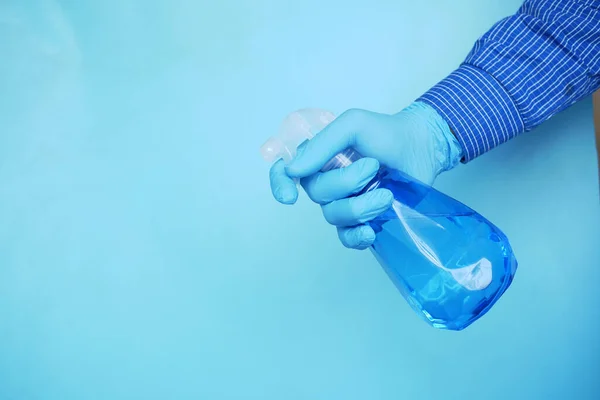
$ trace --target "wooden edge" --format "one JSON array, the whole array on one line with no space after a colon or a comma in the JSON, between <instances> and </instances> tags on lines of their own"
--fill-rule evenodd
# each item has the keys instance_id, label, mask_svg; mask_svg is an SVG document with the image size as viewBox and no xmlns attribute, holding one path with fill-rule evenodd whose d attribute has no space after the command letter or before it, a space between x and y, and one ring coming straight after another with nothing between
<instances>
[{"instance_id":1,"label":"wooden edge","mask_svg":"<svg viewBox=\"0 0 600 400\"><path fill-rule=\"evenodd\" d=\"M598 157L598 161L599 175L600 173L600 90L593 94L593 114L595 130L596 146Z\"/></svg>"}]
</instances>

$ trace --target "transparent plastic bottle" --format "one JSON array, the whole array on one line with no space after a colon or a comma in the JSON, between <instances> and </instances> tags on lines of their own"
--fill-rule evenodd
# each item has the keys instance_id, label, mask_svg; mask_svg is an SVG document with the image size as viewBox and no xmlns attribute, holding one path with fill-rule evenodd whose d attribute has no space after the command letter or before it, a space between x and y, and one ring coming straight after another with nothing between
<instances>
[{"instance_id":1,"label":"transparent plastic bottle","mask_svg":"<svg viewBox=\"0 0 600 400\"><path fill-rule=\"evenodd\" d=\"M389 189L394 194L394 200L391 208L369 223L376 233L376 239L370 249L388 275L416 313L435 328L459 331L467 327L486 313L509 287L517 268L517 262L507 238L496 226L462 203L399 171L382 166L375 177L358 195L379 188ZM287 163L295 156L297 147L303 142L316 134L336 118L331 112L317 109L302 109L288 115L282 125L279 135L271 138L260 148L264 159L272 163L281 158ZM347 166L362 157L356 151L349 149L337 155L323 167L322 172Z\"/></svg>"}]
</instances>

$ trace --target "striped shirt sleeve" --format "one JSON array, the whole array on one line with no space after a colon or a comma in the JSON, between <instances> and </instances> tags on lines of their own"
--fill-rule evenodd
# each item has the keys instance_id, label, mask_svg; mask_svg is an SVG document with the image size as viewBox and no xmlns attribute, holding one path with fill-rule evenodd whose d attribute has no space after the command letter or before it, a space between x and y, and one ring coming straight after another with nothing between
<instances>
[{"instance_id":1,"label":"striped shirt sleeve","mask_svg":"<svg viewBox=\"0 0 600 400\"><path fill-rule=\"evenodd\" d=\"M478 40L464 62L453 72L417 100L431 105L446 119L460 143L463 151L465 163L520 134L534 128L549 118L600 88L600 0L527 0L515 14L500 21Z\"/></svg>"}]
</instances>

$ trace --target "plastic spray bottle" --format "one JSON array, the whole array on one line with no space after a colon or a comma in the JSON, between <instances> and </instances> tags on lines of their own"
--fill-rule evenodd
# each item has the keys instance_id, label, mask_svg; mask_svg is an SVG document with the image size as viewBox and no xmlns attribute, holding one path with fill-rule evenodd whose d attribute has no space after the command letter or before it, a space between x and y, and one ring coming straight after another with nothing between
<instances>
[{"instance_id":1,"label":"plastic spray bottle","mask_svg":"<svg viewBox=\"0 0 600 400\"><path fill-rule=\"evenodd\" d=\"M507 238L496 226L462 203L399 171L382 166L377 174L358 195L377 188L386 188L394 194L394 200L390 209L369 223L376 233L376 239L370 249L387 274L416 313L435 328L459 331L467 327L486 313L509 287L517 268L517 262ZM261 148L261 154L266 161L274 162L281 158L287 163L295 157L297 147L303 142L310 139L335 119L335 115L327 111L316 109L302 109L290 114L285 118L278 135L269 139ZM362 157L355 150L349 149L337 155L322 168L323 172L349 165Z\"/></svg>"}]
</instances>

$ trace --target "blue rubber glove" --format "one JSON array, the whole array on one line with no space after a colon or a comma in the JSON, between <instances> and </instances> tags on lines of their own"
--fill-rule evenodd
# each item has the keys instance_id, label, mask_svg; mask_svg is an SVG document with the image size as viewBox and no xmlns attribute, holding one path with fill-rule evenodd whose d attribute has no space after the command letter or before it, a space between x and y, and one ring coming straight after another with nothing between
<instances>
[{"instance_id":1,"label":"blue rubber glove","mask_svg":"<svg viewBox=\"0 0 600 400\"><path fill-rule=\"evenodd\" d=\"M382 165L399 170L431 186L438 174L452 168L459 163L462 156L461 148L445 120L430 106L416 102L394 116L355 109L346 111L309 141L305 142L298 150L296 158L287 166L281 160L274 164L270 172L271 189L276 200L284 204L294 204L299 194L293 178L299 178L302 186L312 201L321 205L325 220L337 227L339 238L344 246L356 249L365 249L373 243L375 236L373 229L365 223L379 216L391 206L393 199L392 193L386 189L377 189L355 197L350 197L359 192L373 179ZM347 167L320 173L321 168L338 153L351 147L364 157Z\"/></svg>"}]
</instances>

